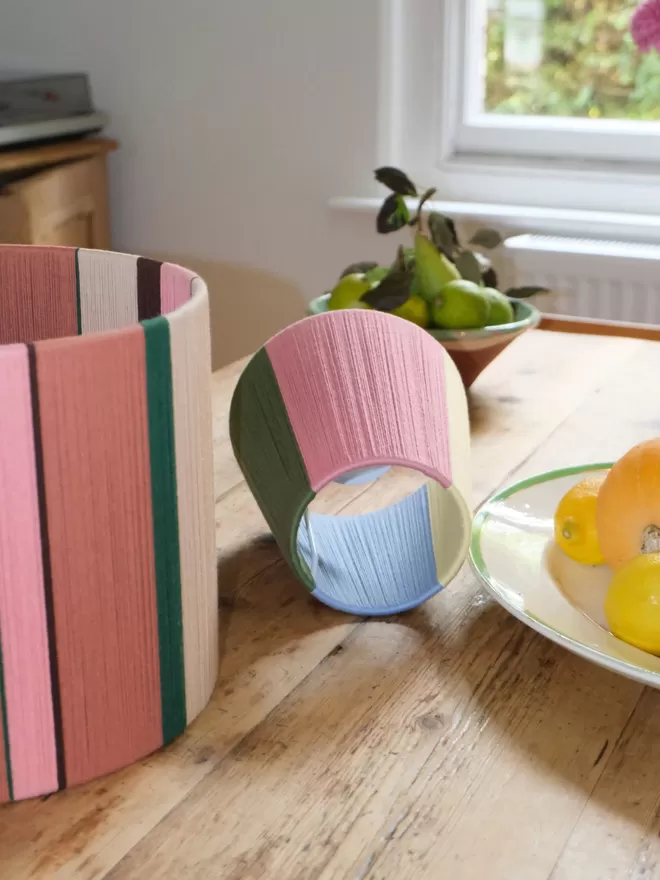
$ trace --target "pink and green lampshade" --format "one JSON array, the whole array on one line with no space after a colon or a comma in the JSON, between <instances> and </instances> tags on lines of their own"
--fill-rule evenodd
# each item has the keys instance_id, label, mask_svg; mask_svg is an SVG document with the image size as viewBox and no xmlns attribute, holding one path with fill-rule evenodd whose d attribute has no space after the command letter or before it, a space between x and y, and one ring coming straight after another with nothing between
<instances>
[{"instance_id":1,"label":"pink and green lampshade","mask_svg":"<svg viewBox=\"0 0 660 880\"><path fill-rule=\"evenodd\" d=\"M248 484L284 556L298 579L318 600L341 611L364 616L385 615L410 610L428 599L452 581L466 557L471 528L469 473L469 428L466 394L457 369L443 348L421 329L397 317L375 311L347 310L314 315L290 326L271 339L250 361L239 380L231 405L230 434L234 452ZM398 465L418 471L428 479L418 490L390 507L358 516L331 516L307 510L318 493L331 482L373 478L373 470Z\"/></svg>"}]
</instances>

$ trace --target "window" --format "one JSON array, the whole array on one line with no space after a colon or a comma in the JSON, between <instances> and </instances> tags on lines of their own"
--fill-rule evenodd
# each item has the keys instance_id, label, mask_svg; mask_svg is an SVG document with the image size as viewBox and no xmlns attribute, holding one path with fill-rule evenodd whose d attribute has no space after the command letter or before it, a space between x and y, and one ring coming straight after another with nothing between
<instances>
[{"instance_id":1,"label":"window","mask_svg":"<svg viewBox=\"0 0 660 880\"><path fill-rule=\"evenodd\" d=\"M630 37L630 18L640 0L607 0L598 3L581 0L489 0L486 9L484 49L486 63L482 88L482 108L483 112L503 115L652 121L660 119L660 58L654 53L642 56Z\"/></svg>"},{"instance_id":2,"label":"window","mask_svg":"<svg viewBox=\"0 0 660 880\"><path fill-rule=\"evenodd\" d=\"M460 103L453 147L457 153L532 156L564 160L577 158L613 162L657 162L660 152L660 57L654 53L642 56L630 36L630 18L639 0L464 0L464 4L446 4L446 17L456 17L465 49L460 67L462 74L458 97Z\"/></svg>"},{"instance_id":3,"label":"window","mask_svg":"<svg viewBox=\"0 0 660 880\"><path fill-rule=\"evenodd\" d=\"M516 228L562 234L607 234L657 242L660 238L657 207L660 188L660 54L641 54L630 36L630 16L640 0L382 0L381 46L380 164L398 164L426 186L436 186L439 200L452 205L452 211L493 221L496 216L509 217Z\"/></svg>"}]
</instances>

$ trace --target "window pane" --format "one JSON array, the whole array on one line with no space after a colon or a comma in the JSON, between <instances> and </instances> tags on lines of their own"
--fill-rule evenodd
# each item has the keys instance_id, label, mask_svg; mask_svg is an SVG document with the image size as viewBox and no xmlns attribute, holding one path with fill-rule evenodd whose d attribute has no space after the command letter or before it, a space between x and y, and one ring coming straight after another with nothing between
<instances>
[{"instance_id":1,"label":"window pane","mask_svg":"<svg viewBox=\"0 0 660 880\"><path fill-rule=\"evenodd\" d=\"M604 119L660 120L660 55L653 53L642 55L633 42L630 33L630 17L641 0L487 0L487 70L484 94L485 112L512 115L534 115Z\"/></svg>"}]
</instances>

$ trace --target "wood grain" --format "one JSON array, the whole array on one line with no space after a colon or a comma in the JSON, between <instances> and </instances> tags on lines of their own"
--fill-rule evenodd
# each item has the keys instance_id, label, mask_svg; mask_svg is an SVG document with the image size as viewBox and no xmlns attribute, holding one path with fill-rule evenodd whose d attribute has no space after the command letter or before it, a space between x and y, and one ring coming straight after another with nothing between
<instances>
[{"instance_id":1,"label":"wood grain","mask_svg":"<svg viewBox=\"0 0 660 880\"><path fill-rule=\"evenodd\" d=\"M167 749L115 775L41 801L23 802L0 810L0 869L12 878L209 878L389 878L487 877L491 880L652 876L657 850L657 699L636 685L580 660L540 638L484 599L467 569L448 590L412 614L367 624L327 609L308 596L283 563L255 503L231 465L226 420L229 397L242 365L233 365L214 377L216 515L222 602L232 606L219 683L209 708ZM660 432L641 385L642 377L657 374L660 349L648 342L534 332L515 341L476 382L471 397L473 502L515 476L587 458L608 458L636 439ZM374 488L328 486L314 502L325 510L373 510L402 493L401 475L390 474Z\"/></svg>"},{"instance_id":2,"label":"wood grain","mask_svg":"<svg viewBox=\"0 0 660 880\"><path fill-rule=\"evenodd\" d=\"M20 171L96 156L103 156L117 149L119 145L117 141L109 138L96 138L91 137L47 145L38 145L32 148L0 152L0 173Z\"/></svg>"},{"instance_id":3,"label":"wood grain","mask_svg":"<svg viewBox=\"0 0 660 880\"><path fill-rule=\"evenodd\" d=\"M574 333L585 335L610 336L642 339L652 341L660 341L660 328L652 325L610 321L596 321L588 318L553 316L543 316L540 323L540 329L553 332Z\"/></svg>"}]
</instances>

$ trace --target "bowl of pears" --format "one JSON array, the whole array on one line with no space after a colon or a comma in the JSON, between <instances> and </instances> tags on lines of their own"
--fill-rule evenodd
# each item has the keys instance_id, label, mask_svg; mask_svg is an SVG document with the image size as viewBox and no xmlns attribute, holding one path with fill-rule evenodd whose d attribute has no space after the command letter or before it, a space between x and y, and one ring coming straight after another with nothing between
<instances>
[{"instance_id":1,"label":"bowl of pears","mask_svg":"<svg viewBox=\"0 0 660 880\"><path fill-rule=\"evenodd\" d=\"M374 309L387 312L416 324L432 335L447 351L459 370L465 387L469 388L486 366L518 336L539 324L542 315L528 298L547 291L539 287L519 287L500 292L491 260L481 252L495 249L503 243L502 235L494 229L478 229L466 248L461 244L453 220L433 210L423 218L422 208L436 191L430 188L418 197L417 189L407 176L398 169L388 167L375 170L376 179L391 189L378 214L377 229L382 235L411 226L412 239L411 246L399 245L395 259L389 267L373 262L354 263L345 268L329 291L309 303L308 314L349 308ZM417 198L416 212L410 209L410 198Z\"/></svg>"}]
</instances>

